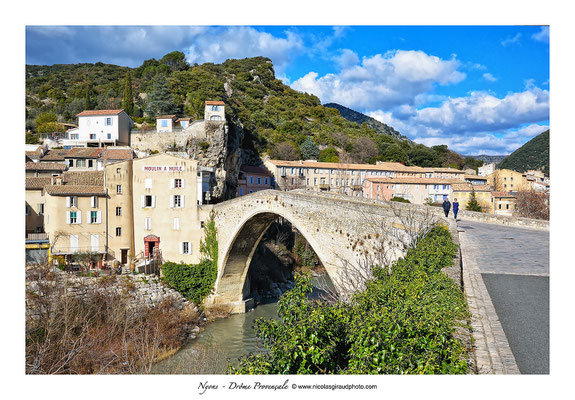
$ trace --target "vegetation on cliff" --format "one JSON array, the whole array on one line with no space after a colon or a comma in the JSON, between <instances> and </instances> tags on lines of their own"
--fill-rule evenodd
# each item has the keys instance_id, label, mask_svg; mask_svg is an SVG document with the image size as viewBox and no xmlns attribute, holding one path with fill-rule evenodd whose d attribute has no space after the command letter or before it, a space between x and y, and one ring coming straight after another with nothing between
<instances>
[{"instance_id":1,"label":"vegetation on cliff","mask_svg":"<svg viewBox=\"0 0 575 400\"><path fill-rule=\"evenodd\" d=\"M498 169L508 169L520 172L524 172L528 170L542 170L547 177L550 173L550 145L549 141L550 133L549 129L530 140L498 164Z\"/></svg>"}]
</instances>

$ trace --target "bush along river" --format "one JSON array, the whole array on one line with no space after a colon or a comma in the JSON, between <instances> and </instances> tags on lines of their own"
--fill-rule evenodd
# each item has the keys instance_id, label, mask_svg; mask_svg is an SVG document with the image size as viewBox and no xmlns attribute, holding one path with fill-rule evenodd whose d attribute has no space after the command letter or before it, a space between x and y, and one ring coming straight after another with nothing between
<instances>
[{"instance_id":1,"label":"bush along river","mask_svg":"<svg viewBox=\"0 0 575 400\"><path fill-rule=\"evenodd\" d=\"M150 373L157 374L225 374L229 363L237 365L240 357L250 353L265 352L266 350L257 338L254 327L258 318L277 319L277 298L264 298L260 304L252 310L244 314L235 314L225 318L216 320L206 325L204 330L199 333L196 339L191 341L180 350L172 356L154 365ZM322 294L320 287L332 286L327 275L322 275L313 278L314 290L309 297L316 297Z\"/></svg>"}]
</instances>

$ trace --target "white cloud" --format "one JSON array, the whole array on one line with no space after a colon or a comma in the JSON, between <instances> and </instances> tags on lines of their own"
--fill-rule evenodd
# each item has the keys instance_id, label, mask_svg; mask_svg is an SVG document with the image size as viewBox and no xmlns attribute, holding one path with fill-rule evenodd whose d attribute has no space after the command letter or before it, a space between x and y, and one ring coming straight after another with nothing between
<instances>
[{"instance_id":1,"label":"white cloud","mask_svg":"<svg viewBox=\"0 0 575 400\"><path fill-rule=\"evenodd\" d=\"M482 76L486 81L493 82L497 81L497 77L496 79L491 73L484 73Z\"/></svg>"},{"instance_id":2,"label":"white cloud","mask_svg":"<svg viewBox=\"0 0 575 400\"><path fill-rule=\"evenodd\" d=\"M221 63L227 59L263 56L272 59L275 69L281 71L286 67L294 53L303 48L303 43L299 35L289 31L285 31L286 38L276 37L266 32L262 32L250 27L240 26L239 27L212 28L204 34L197 36L193 42L186 49L187 58L190 63L201 63L208 62Z\"/></svg>"},{"instance_id":3,"label":"white cloud","mask_svg":"<svg viewBox=\"0 0 575 400\"><path fill-rule=\"evenodd\" d=\"M517 33L516 35L512 37L508 37L505 39L501 41L501 45L506 46L513 44L518 44L520 43L520 39L522 35L521 33Z\"/></svg>"},{"instance_id":4,"label":"white cloud","mask_svg":"<svg viewBox=\"0 0 575 400\"><path fill-rule=\"evenodd\" d=\"M549 33L550 33L549 26L542 26L541 28L540 26L540 31L532 35L531 37L536 40L541 42L548 43L550 38Z\"/></svg>"},{"instance_id":5,"label":"white cloud","mask_svg":"<svg viewBox=\"0 0 575 400\"><path fill-rule=\"evenodd\" d=\"M465 74L459 71L460 62L454 58L450 60L444 60L420 51L409 51L398 50L363 58L361 64L353 64L343 69L337 74L327 74L321 77L315 72L311 72L291 84L294 89L316 95L325 103L334 102L356 109L367 109L390 108L405 104L412 104L417 96L429 92L436 84L443 85L457 83L465 78Z\"/></svg>"},{"instance_id":6,"label":"white cloud","mask_svg":"<svg viewBox=\"0 0 575 400\"><path fill-rule=\"evenodd\" d=\"M359 58L357 54L353 51L349 49L345 49L341 50L340 55L336 56L335 59L339 66L343 69L349 68L358 64L359 62Z\"/></svg>"}]
</instances>

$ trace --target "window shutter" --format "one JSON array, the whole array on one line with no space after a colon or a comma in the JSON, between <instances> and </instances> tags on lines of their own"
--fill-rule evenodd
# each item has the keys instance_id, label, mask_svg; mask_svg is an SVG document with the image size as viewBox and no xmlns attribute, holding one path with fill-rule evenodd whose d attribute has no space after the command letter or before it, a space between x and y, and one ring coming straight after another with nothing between
<instances>
[{"instance_id":1,"label":"window shutter","mask_svg":"<svg viewBox=\"0 0 575 400\"><path fill-rule=\"evenodd\" d=\"M192 242L190 242L192 241L188 242L188 254L192 254Z\"/></svg>"},{"instance_id":2,"label":"window shutter","mask_svg":"<svg viewBox=\"0 0 575 400\"><path fill-rule=\"evenodd\" d=\"M175 179L172 178L170 181L170 189L176 188L175 187Z\"/></svg>"},{"instance_id":3,"label":"window shutter","mask_svg":"<svg viewBox=\"0 0 575 400\"><path fill-rule=\"evenodd\" d=\"M71 223L70 212L71 211L66 211L66 223L69 224Z\"/></svg>"},{"instance_id":4,"label":"window shutter","mask_svg":"<svg viewBox=\"0 0 575 400\"><path fill-rule=\"evenodd\" d=\"M173 223L173 229L175 230L179 230L179 218L174 218Z\"/></svg>"},{"instance_id":5,"label":"window shutter","mask_svg":"<svg viewBox=\"0 0 575 400\"><path fill-rule=\"evenodd\" d=\"M81 217L82 213L81 212L77 212L77 223L80 224L82 223L82 219Z\"/></svg>"},{"instance_id":6,"label":"window shutter","mask_svg":"<svg viewBox=\"0 0 575 400\"><path fill-rule=\"evenodd\" d=\"M174 208L174 195L170 195L170 208Z\"/></svg>"},{"instance_id":7,"label":"window shutter","mask_svg":"<svg viewBox=\"0 0 575 400\"><path fill-rule=\"evenodd\" d=\"M183 242L180 242L180 254L184 254L183 249Z\"/></svg>"},{"instance_id":8,"label":"window shutter","mask_svg":"<svg viewBox=\"0 0 575 400\"><path fill-rule=\"evenodd\" d=\"M152 207L155 208L156 206L156 196L152 196Z\"/></svg>"},{"instance_id":9,"label":"window shutter","mask_svg":"<svg viewBox=\"0 0 575 400\"><path fill-rule=\"evenodd\" d=\"M141 207L144 208L145 206L145 197L143 194L141 197Z\"/></svg>"},{"instance_id":10,"label":"window shutter","mask_svg":"<svg viewBox=\"0 0 575 400\"><path fill-rule=\"evenodd\" d=\"M72 197L68 196L66 198L66 207L69 208L71 207L71 198Z\"/></svg>"},{"instance_id":11,"label":"window shutter","mask_svg":"<svg viewBox=\"0 0 575 400\"><path fill-rule=\"evenodd\" d=\"M181 202L180 207L183 207L181 208L185 207L185 196L183 195L181 195Z\"/></svg>"},{"instance_id":12,"label":"window shutter","mask_svg":"<svg viewBox=\"0 0 575 400\"><path fill-rule=\"evenodd\" d=\"M97 223L100 224L101 224L101 211L99 211L101 210L97 211Z\"/></svg>"},{"instance_id":13,"label":"window shutter","mask_svg":"<svg viewBox=\"0 0 575 400\"><path fill-rule=\"evenodd\" d=\"M86 210L87 218L87 224L91 224L91 212L89 209L87 212ZM80 214L81 214L81 212L77 213Z\"/></svg>"},{"instance_id":14,"label":"window shutter","mask_svg":"<svg viewBox=\"0 0 575 400\"><path fill-rule=\"evenodd\" d=\"M181 182L181 187L183 190L184 186L184 181L185 181L182 177Z\"/></svg>"}]
</instances>

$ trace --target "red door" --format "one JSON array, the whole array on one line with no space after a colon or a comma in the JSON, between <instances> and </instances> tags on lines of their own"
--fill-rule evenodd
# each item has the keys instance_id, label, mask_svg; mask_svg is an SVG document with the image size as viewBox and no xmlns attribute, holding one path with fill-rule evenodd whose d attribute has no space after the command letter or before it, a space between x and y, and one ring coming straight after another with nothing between
<instances>
[{"instance_id":1,"label":"red door","mask_svg":"<svg viewBox=\"0 0 575 400\"><path fill-rule=\"evenodd\" d=\"M154 235L149 235L144 238L144 247L145 257L148 257L153 256L159 247L160 238Z\"/></svg>"}]
</instances>

